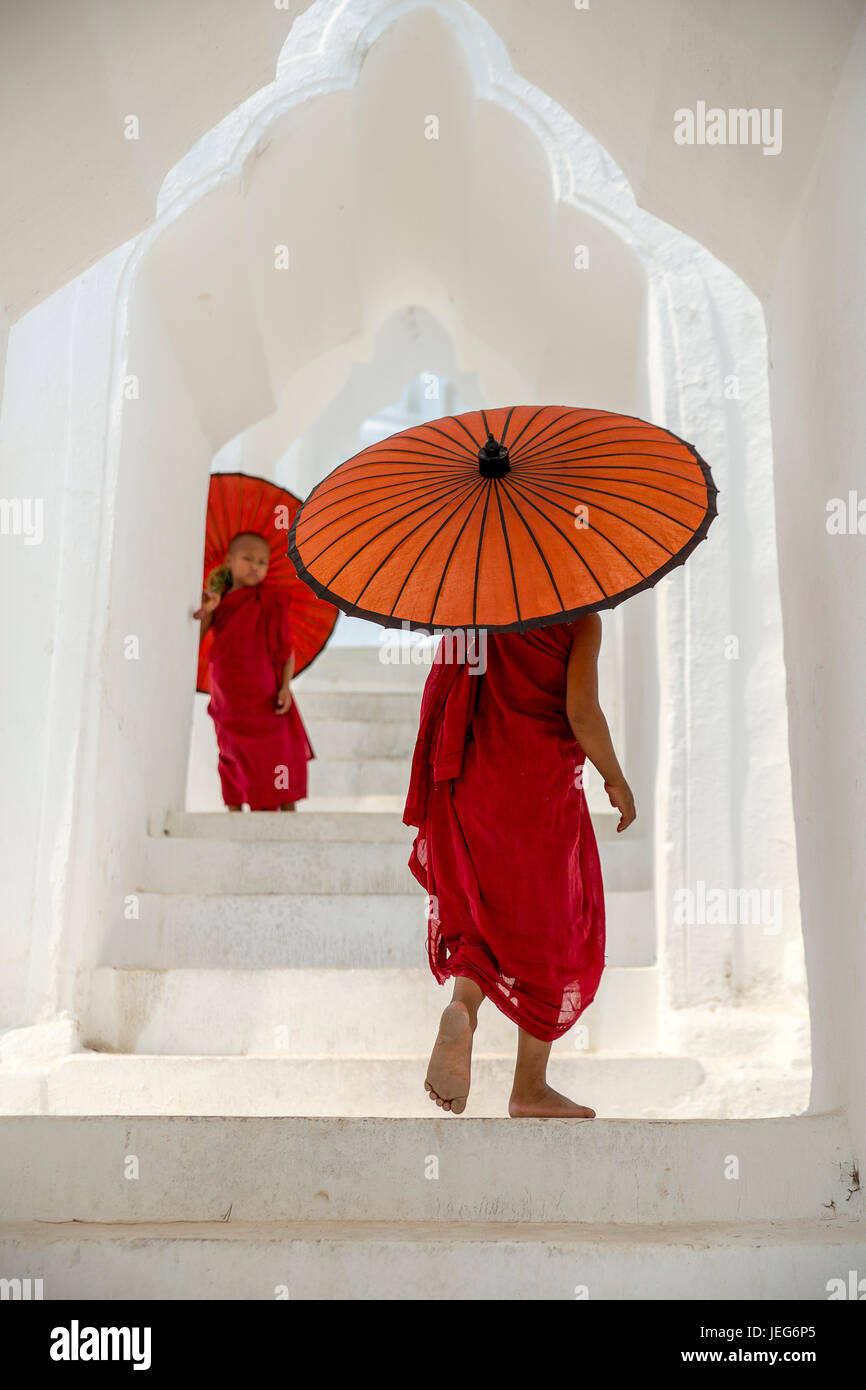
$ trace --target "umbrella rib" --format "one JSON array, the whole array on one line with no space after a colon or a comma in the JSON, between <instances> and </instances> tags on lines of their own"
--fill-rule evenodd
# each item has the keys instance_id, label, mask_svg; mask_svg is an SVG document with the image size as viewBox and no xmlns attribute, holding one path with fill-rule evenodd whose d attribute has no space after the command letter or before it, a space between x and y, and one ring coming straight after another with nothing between
<instances>
[{"instance_id":1,"label":"umbrella rib","mask_svg":"<svg viewBox=\"0 0 866 1390\"><path fill-rule=\"evenodd\" d=\"M582 491L610 497L640 507L688 529L688 523L682 521L677 517L650 504L626 495L586 486L582 483L578 485ZM678 500L687 506L697 507L702 513L706 513L707 508L678 495L669 493L665 490L656 488L652 490L665 492L665 495L677 496ZM542 484L541 486L553 486L550 484ZM639 486L651 487L652 486L643 484Z\"/></svg>"},{"instance_id":2,"label":"umbrella rib","mask_svg":"<svg viewBox=\"0 0 866 1390\"><path fill-rule=\"evenodd\" d=\"M456 536L443 568L442 572L431 609L430 620L431 625L434 625L435 613L448 570L460 539L479 501L482 494L481 487L476 490L476 496ZM405 578L392 608L392 615L398 601L409 578L410 571Z\"/></svg>"},{"instance_id":3,"label":"umbrella rib","mask_svg":"<svg viewBox=\"0 0 866 1390\"><path fill-rule=\"evenodd\" d=\"M370 447L371 454L395 453L404 456L408 454L413 457L421 457L444 461L454 458L458 464L465 465L471 458L469 451L445 450L443 445L435 445L441 452L436 452L426 441L411 439L403 443L395 444L388 438ZM368 466L371 462L380 460L360 455L354 467ZM352 461L348 461L341 468L352 467ZM412 450L409 445L421 446L419 450Z\"/></svg>"},{"instance_id":4,"label":"umbrella rib","mask_svg":"<svg viewBox=\"0 0 866 1390\"><path fill-rule=\"evenodd\" d=\"M396 450L382 450L381 454L394 453L394 460L384 457L366 459L356 465L344 464L322 481L317 490L331 492L336 487L357 473L365 477L374 466L393 467L400 464L416 467L415 459L425 464L424 471L436 470L444 474L449 473L466 472L467 464L459 457L452 462L443 456L426 456L402 449ZM386 473L378 476L388 476ZM330 485L325 489L325 483Z\"/></svg>"},{"instance_id":5,"label":"umbrella rib","mask_svg":"<svg viewBox=\"0 0 866 1390\"><path fill-rule=\"evenodd\" d=\"M424 521L435 515L447 502L443 502L439 508L432 512L428 511L425 517L419 523L403 536L373 572L360 591L358 597L366 588L374 576L391 557L401 545L423 525ZM328 587L332 584L336 578L368 545L377 540L388 531L393 523L389 523L372 537L367 538L357 550L343 562L341 566L333 573L328 581ZM349 532L344 532L309 562L315 563L330 549L332 545L344 539ZM418 507L408 513L400 520L405 520L412 516L415 512L427 509L427 503L422 507Z\"/></svg>"},{"instance_id":6,"label":"umbrella rib","mask_svg":"<svg viewBox=\"0 0 866 1390\"><path fill-rule=\"evenodd\" d=\"M334 518L329 518L319 529L311 531L305 534L304 539L305 544L315 539L322 531L332 524ZM370 520L377 520L405 503L398 502L366 519ZM443 498L447 501L449 494L454 492L454 485L448 485L448 490L443 494L441 484L439 491L430 501L437 502ZM362 523L358 523L341 532L329 545L326 550L343 539ZM349 509L340 513L339 520L342 521L352 516L356 512L365 510L367 503L362 506ZM410 503L417 501L417 496L407 499ZM472 481L463 484L463 488L473 485ZM427 488L424 492L434 492L433 488ZM382 489L370 489L374 493L378 493ZM318 559L326 552L322 551L316 558ZM413 513L405 513L410 516Z\"/></svg>"},{"instance_id":7,"label":"umbrella rib","mask_svg":"<svg viewBox=\"0 0 866 1390\"><path fill-rule=\"evenodd\" d=\"M252 514L253 518L256 518L257 510L264 497L264 484L259 488L259 493L255 503L252 509ZM238 518L238 524L241 525L241 515L239 509ZM240 505L241 498L239 494L238 500Z\"/></svg>"},{"instance_id":8,"label":"umbrella rib","mask_svg":"<svg viewBox=\"0 0 866 1390\"><path fill-rule=\"evenodd\" d=\"M553 460L544 462L537 467L532 465L525 470L528 475L541 477L560 474L564 476L579 475L586 469L608 470L612 469L628 472L647 471L678 480L689 486L707 487L703 477L693 479L675 471L652 467L648 465L621 461L608 463L594 461L606 457L601 455L573 461L565 460ZM634 457L658 458L662 459L667 456L653 455L643 455Z\"/></svg>"},{"instance_id":9,"label":"umbrella rib","mask_svg":"<svg viewBox=\"0 0 866 1390\"><path fill-rule=\"evenodd\" d=\"M647 577L642 570L635 564L630 555L627 555L621 547L607 535L592 523L587 526L587 531L595 531L595 534L601 537L602 541L611 546L617 553L617 555L621 555L631 569L636 570L643 580ZM643 535L658 546L660 550L664 550L665 554L672 556L677 554L676 550L671 550L661 541L656 541L655 537L633 523L628 523ZM596 506L596 512L604 512L609 516L615 517L617 521L623 521L627 519L619 516L616 512L609 512L606 507ZM549 505L559 507L560 512L566 513L566 516L573 517L574 513L569 511L569 507L563 507L561 502L554 502ZM543 518L545 514L541 509L541 507L536 508ZM544 518L550 525L554 525L548 516ZM534 503L530 502L530 506L534 506ZM521 493L521 496L525 496L525 493ZM555 527L555 530L559 530L559 527ZM528 503L529 498L525 498ZM598 584L598 580L595 580L596 584ZM591 576L595 578L596 575Z\"/></svg>"},{"instance_id":10,"label":"umbrella rib","mask_svg":"<svg viewBox=\"0 0 866 1390\"><path fill-rule=\"evenodd\" d=\"M511 496L510 491L506 490L506 495L518 518L524 526L546 569L553 589L560 607L564 609L564 602L561 595L552 570L545 554L534 532Z\"/></svg>"},{"instance_id":11,"label":"umbrella rib","mask_svg":"<svg viewBox=\"0 0 866 1390\"><path fill-rule=\"evenodd\" d=\"M491 488L488 480L486 491L484 510L482 515L477 548L473 593L473 627L477 627L477 600L480 569L480 560L485 528L491 493Z\"/></svg>"},{"instance_id":12,"label":"umbrella rib","mask_svg":"<svg viewBox=\"0 0 866 1390\"><path fill-rule=\"evenodd\" d=\"M415 428L419 429L424 428L432 430L450 442L453 446L464 449L466 458L472 458L474 453L461 441L447 432L439 428L432 422L427 422L424 424ZM474 444L479 447L465 424L462 426ZM449 418L456 422L459 421L460 417L454 416Z\"/></svg>"},{"instance_id":13,"label":"umbrella rib","mask_svg":"<svg viewBox=\"0 0 866 1390\"><path fill-rule=\"evenodd\" d=\"M533 415L528 418L520 429L509 447L509 454L513 457L512 452L517 445L523 435L535 422L547 407L538 407ZM551 425L566 417L565 415L560 415L554 420L542 425L537 434L533 439L541 435ZM528 443L533 441L525 441Z\"/></svg>"},{"instance_id":14,"label":"umbrella rib","mask_svg":"<svg viewBox=\"0 0 866 1390\"><path fill-rule=\"evenodd\" d=\"M665 496L674 497L685 505L697 507L701 512L706 510L705 504L674 490L646 482L621 478L596 478L592 476L574 475L569 473L562 477L553 477L537 476L534 472L526 476L526 481L530 481L542 486L554 486L572 482L575 487L587 488L591 491L603 491L592 487L593 482L604 482L609 485L624 484L660 493ZM618 497L622 500L638 501L625 495L611 492L606 495ZM699 484L689 483L691 487Z\"/></svg>"},{"instance_id":15,"label":"umbrella rib","mask_svg":"<svg viewBox=\"0 0 866 1390\"><path fill-rule=\"evenodd\" d=\"M573 551L590 575L599 590L606 598L610 596L596 575L589 563L572 541L556 524L553 520L549 517L517 488L516 489L525 501L564 539L569 547ZM632 561L627 561L638 574L642 573ZM512 482L511 486L515 486Z\"/></svg>"},{"instance_id":16,"label":"umbrella rib","mask_svg":"<svg viewBox=\"0 0 866 1390\"><path fill-rule=\"evenodd\" d=\"M620 417L616 423L562 440L559 444L554 443L562 435L566 435L580 424L590 424L593 418L605 418L603 415L579 422L574 422L543 443L540 447L539 453L552 448L559 449L575 446L580 447L582 441L593 439L623 428L650 428L656 432L651 438L614 440L606 442L619 444L634 443L652 443L665 444L673 442L671 435L661 427L653 426L647 422L635 419L633 424L623 426L622 420L633 417ZM535 442L544 431L542 429L528 444Z\"/></svg>"},{"instance_id":17,"label":"umbrella rib","mask_svg":"<svg viewBox=\"0 0 866 1390\"><path fill-rule=\"evenodd\" d=\"M538 430L531 438L525 440L519 457L522 457L526 450L545 434L545 432L575 413L571 410L567 409L564 413L546 422ZM552 437L554 439L596 419L603 419L608 418L610 412L601 412L579 420L571 420L569 424ZM552 441L548 439L542 447L545 447ZM520 437L522 430L515 440L515 445Z\"/></svg>"},{"instance_id":18,"label":"umbrella rib","mask_svg":"<svg viewBox=\"0 0 866 1390\"><path fill-rule=\"evenodd\" d=\"M621 514L594 502L592 505L599 511L611 516L630 527L672 556L676 553L655 536ZM591 523L588 529L592 529L608 543L618 550L634 569L638 569L633 560L622 551L618 545ZM570 516L574 516L573 510L558 502L550 500L549 505L554 506ZM693 529L673 518L667 518L691 533ZM535 491L534 495L548 500L544 495Z\"/></svg>"},{"instance_id":19,"label":"umbrella rib","mask_svg":"<svg viewBox=\"0 0 866 1390\"><path fill-rule=\"evenodd\" d=\"M391 486L405 491L412 488L424 490L439 487L452 487L460 484L461 479L472 475L465 469L455 474L421 474L414 477L404 472L386 473L368 473L349 480L342 480L340 486L328 490L327 494L316 491L305 505L305 515L316 515L334 505L334 497L340 507L346 501L372 493L384 491ZM350 487L358 490L349 491Z\"/></svg>"},{"instance_id":20,"label":"umbrella rib","mask_svg":"<svg viewBox=\"0 0 866 1390\"><path fill-rule=\"evenodd\" d=\"M522 622L519 599L516 582L516 578L506 522L500 494L499 479L494 479L496 500L498 506L503 536L505 543L514 597L517 621Z\"/></svg>"},{"instance_id":21,"label":"umbrella rib","mask_svg":"<svg viewBox=\"0 0 866 1390\"><path fill-rule=\"evenodd\" d=\"M413 560L409 570L404 578L390 611L389 616L394 616L394 611L405 586L415 566L420 558L444 528L453 518L457 513L459 506L465 505L465 497L442 522L435 532L431 535ZM408 537L414 534L424 523L423 519L412 531L403 536L388 554L382 560L375 571L371 574L358 594L358 600L375 576L392 557ZM475 505L474 501L464 523L464 527ZM480 488L477 493L480 497ZM435 613L435 602L433 610Z\"/></svg>"},{"instance_id":22,"label":"umbrella rib","mask_svg":"<svg viewBox=\"0 0 866 1390\"><path fill-rule=\"evenodd\" d=\"M458 415L450 417L455 424L459 424L473 444L476 452L481 448L484 441L479 441L475 439L462 417ZM472 451L467 448L467 453L471 457L473 457Z\"/></svg>"},{"instance_id":23,"label":"umbrella rib","mask_svg":"<svg viewBox=\"0 0 866 1390\"><path fill-rule=\"evenodd\" d=\"M582 463L596 459L603 460L610 460L612 466L630 466L628 460L633 458L661 459L686 464L695 470L696 466L692 459L686 459L681 456L650 452L642 448L631 453L573 452L575 447L574 442L564 442L554 451L533 453L528 459L529 464L554 464L570 462ZM653 444L662 445L667 441L659 440L616 440L605 440L603 446L644 445ZM524 456L516 462L524 462ZM562 452L567 449L572 452Z\"/></svg>"},{"instance_id":24,"label":"umbrella rib","mask_svg":"<svg viewBox=\"0 0 866 1390\"><path fill-rule=\"evenodd\" d=\"M506 447L506 437L509 426L516 407L512 406L509 410L502 429L502 433L499 442L502 447Z\"/></svg>"},{"instance_id":25,"label":"umbrella rib","mask_svg":"<svg viewBox=\"0 0 866 1390\"><path fill-rule=\"evenodd\" d=\"M342 510L343 504L371 494L378 495L388 492L389 499L410 494L421 495L443 489L453 488L462 485L455 480L445 478L409 480L405 475L370 475L370 481L376 486L364 487L350 494L346 493L340 498L341 515L346 515ZM331 509L335 504L331 501L326 501L316 509L312 504L319 500L314 497L311 504L307 507L307 516L312 519ZM389 490L389 485L397 489L396 493ZM471 477L466 477L466 481L472 481ZM383 484L382 478L387 479Z\"/></svg>"}]
</instances>

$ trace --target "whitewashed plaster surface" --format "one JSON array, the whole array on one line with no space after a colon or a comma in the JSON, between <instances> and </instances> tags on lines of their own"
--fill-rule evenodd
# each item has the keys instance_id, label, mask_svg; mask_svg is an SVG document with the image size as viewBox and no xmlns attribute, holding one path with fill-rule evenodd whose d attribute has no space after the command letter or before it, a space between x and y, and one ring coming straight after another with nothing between
<instances>
[{"instance_id":1,"label":"whitewashed plaster surface","mask_svg":"<svg viewBox=\"0 0 866 1390\"><path fill-rule=\"evenodd\" d=\"M244 466L304 491L315 479L315 459L303 444L390 327L377 405L386 404L419 313L431 323L422 366L475 380L480 404L522 399L599 405L655 419L696 444L720 485L719 520L691 561L642 599L636 626L656 615L636 676L658 687L658 769L643 767L645 798L655 789L656 899L671 1045L689 1044L688 1005L800 990L799 925L775 527L766 343L761 305L734 274L695 242L637 207L624 176L600 145L548 97L511 72L504 45L469 6L357 6L311 47L309 26L295 26L272 85L220 124L164 181L154 226L22 319L10 333L0 444L6 489L32 490L35 477L49 500L50 545L1 553L7 585L23 582L26 603L8 621L26 684L4 692L18 805L5 814L11 903L2 925L8 1023L77 1015L108 918L135 878L148 816L183 803L196 637L187 613L199 581L196 551L213 453L240 438ZM864 1063L852 1055L864 938L844 871L834 878L833 920L846 922L835 958L819 943L819 880L810 878L814 977L821 982L821 1014L812 1027L822 1055L817 1103L855 1102ZM833 358L835 316L851 313L845 285L826 283L819 315L803 242L836 226L813 185L778 279L792 352L809 330L814 358ZM752 930L678 931L669 919L673 891L702 879L712 884L779 887L785 900L784 930L776 937ZM813 644L827 640L827 592L800 556L806 501L778 483L775 504ZM776 361L774 420L796 452L795 421L820 409L804 363ZM801 852L813 853L810 797L838 797L838 782L794 752L811 785L801 787ZM821 400L839 393L837 458L852 456L854 400L828 368ZM851 71L833 109L838 149L862 113ZM801 650L792 615L788 690L808 679L814 655ZM841 664L830 693L840 738L854 726ZM349 395L328 447L356 431L362 400ZM440 116L440 141L419 143L417 121L432 110ZM295 275L274 272L273 247L288 243ZM592 273L574 272L574 245L590 246ZM862 340L850 323L849 364L862 366ZM844 826L830 856L851 865ZM138 637L141 658L127 662L122 642ZM739 659L725 659L724 641L738 638ZM31 715L38 700L46 722L35 732ZM644 705L631 713L636 748ZM726 399L724 379L734 377L740 395ZM845 212L862 227L862 205ZM321 458L320 476L339 459Z\"/></svg>"}]
</instances>

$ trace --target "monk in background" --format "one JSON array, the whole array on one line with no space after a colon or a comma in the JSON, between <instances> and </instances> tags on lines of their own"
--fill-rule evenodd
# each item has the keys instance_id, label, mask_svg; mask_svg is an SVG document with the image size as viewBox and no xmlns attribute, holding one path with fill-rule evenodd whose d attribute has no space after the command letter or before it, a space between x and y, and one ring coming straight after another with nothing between
<instances>
[{"instance_id":1,"label":"monk in background","mask_svg":"<svg viewBox=\"0 0 866 1390\"><path fill-rule=\"evenodd\" d=\"M211 698L207 709L214 721L219 751L219 771L223 800L230 811L241 811L246 803L252 810L294 811L296 802L307 796L307 761L315 755L291 692L294 658L287 599L284 593L264 585L272 553L267 539L257 532L241 532L231 540L224 568L215 577L220 590L208 592L194 616L201 619L200 641L211 626L214 636L210 657Z\"/></svg>"},{"instance_id":2,"label":"monk in background","mask_svg":"<svg viewBox=\"0 0 866 1390\"><path fill-rule=\"evenodd\" d=\"M521 633L484 634L487 667L480 674L469 659L445 661L445 635L425 686L404 823L418 827L408 866L428 894L428 958L438 983L454 978L453 998L443 1011L424 1086L441 1109L463 1112L470 1089L472 1047L479 1006L486 997L518 1026L517 1059L508 1109L509 1116L594 1118L595 1111L558 1093L546 1081L551 1042L568 1031L595 997L604 967L605 912L600 860L583 784L583 768L587 756L601 774L610 802L620 813L618 833L635 821L634 799L619 764L598 698L597 666L602 622L597 612L568 623L553 624Z\"/></svg>"}]
</instances>

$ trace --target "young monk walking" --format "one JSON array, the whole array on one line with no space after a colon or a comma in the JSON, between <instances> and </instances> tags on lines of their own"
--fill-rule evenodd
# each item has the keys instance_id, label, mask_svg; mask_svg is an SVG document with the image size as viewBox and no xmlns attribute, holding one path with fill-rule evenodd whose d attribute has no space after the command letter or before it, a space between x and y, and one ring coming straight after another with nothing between
<instances>
[{"instance_id":1,"label":"young monk walking","mask_svg":"<svg viewBox=\"0 0 866 1390\"><path fill-rule=\"evenodd\" d=\"M452 1000L443 1011L424 1086L437 1107L457 1113L464 1111L470 1088L472 1045L480 1003L487 997L518 1026L517 1060L508 1108L510 1117L594 1117L595 1112L550 1088L545 1075L552 1041L567 1032L595 997L604 966L605 914L599 855L582 781L587 756L603 777L610 803L620 812L619 833L635 821L634 799L616 757L606 720L598 702L597 665L602 622L595 612L577 620L518 633L486 634L486 644L459 661L442 659L445 636L425 687L404 822L419 827L408 866L429 895L428 957L436 980L455 979ZM487 659L483 675L472 669L479 654Z\"/></svg>"},{"instance_id":2,"label":"young monk walking","mask_svg":"<svg viewBox=\"0 0 866 1390\"><path fill-rule=\"evenodd\" d=\"M219 770L223 799L229 811L241 811L246 803L252 810L294 811L296 803L307 796L307 761L315 755L291 691L294 657L286 596L264 584L272 555L268 539L256 532L240 532L234 537L227 552L223 593L209 592L194 616L201 619L200 639L212 627L214 636L210 659L211 698L207 708L215 724L219 753Z\"/></svg>"}]
</instances>

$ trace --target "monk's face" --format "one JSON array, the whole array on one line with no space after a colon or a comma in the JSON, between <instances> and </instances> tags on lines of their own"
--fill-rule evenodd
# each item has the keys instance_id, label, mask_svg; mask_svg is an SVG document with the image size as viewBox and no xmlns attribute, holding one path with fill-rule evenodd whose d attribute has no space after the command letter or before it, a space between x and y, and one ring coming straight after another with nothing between
<instances>
[{"instance_id":1,"label":"monk's face","mask_svg":"<svg viewBox=\"0 0 866 1390\"><path fill-rule=\"evenodd\" d=\"M234 586L253 586L261 583L266 577L270 561L270 548L265 540L251 536L242 538L235 542L228 555Z\"/></svg>"}]
</instances>

